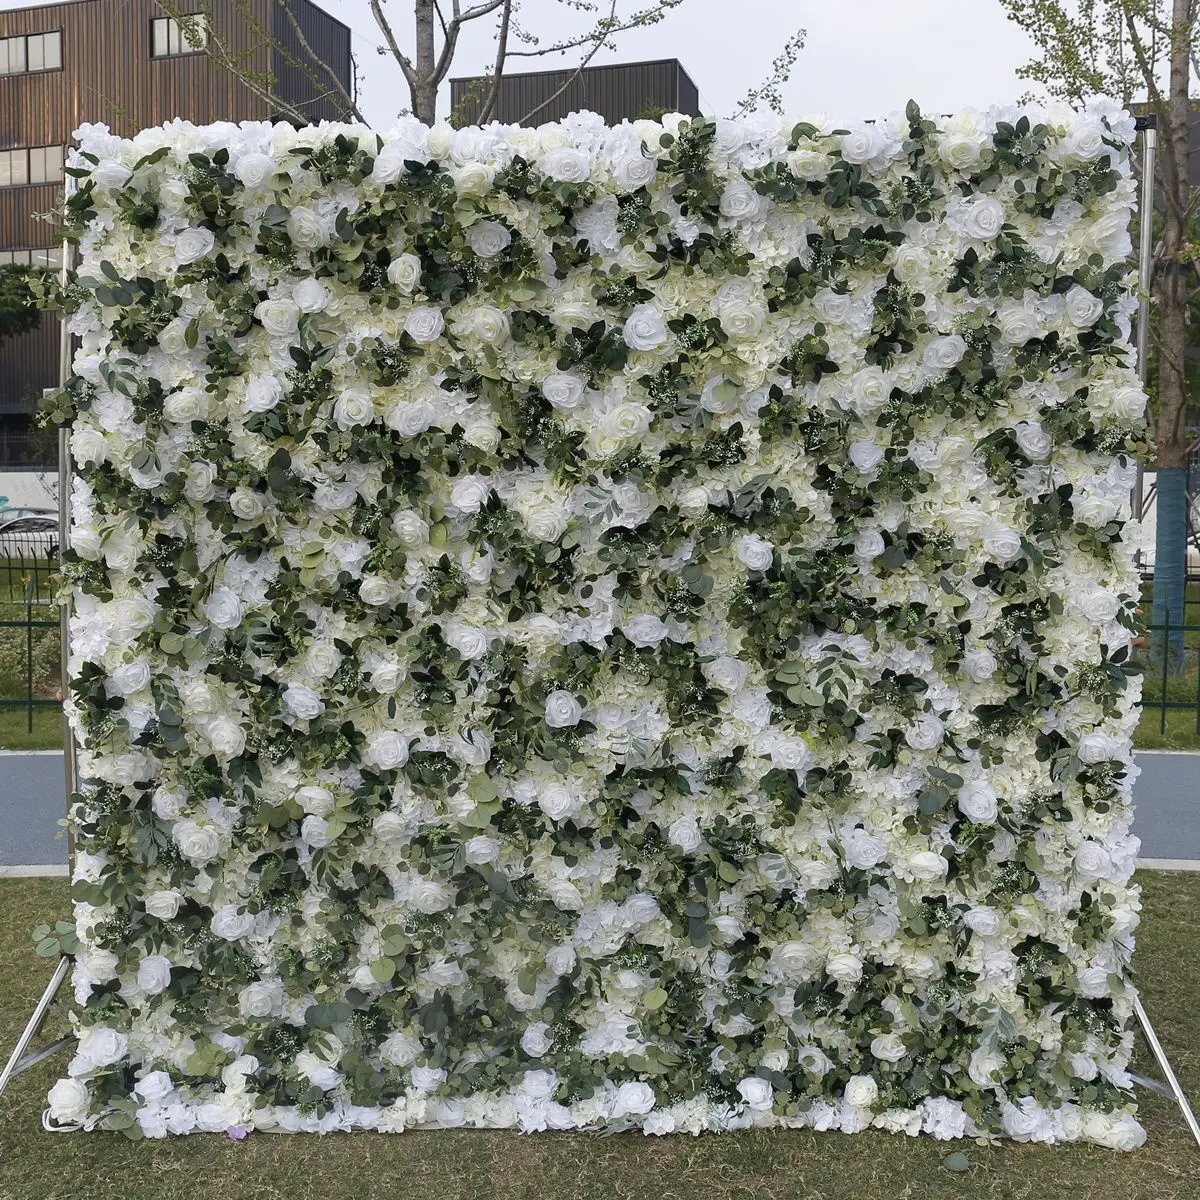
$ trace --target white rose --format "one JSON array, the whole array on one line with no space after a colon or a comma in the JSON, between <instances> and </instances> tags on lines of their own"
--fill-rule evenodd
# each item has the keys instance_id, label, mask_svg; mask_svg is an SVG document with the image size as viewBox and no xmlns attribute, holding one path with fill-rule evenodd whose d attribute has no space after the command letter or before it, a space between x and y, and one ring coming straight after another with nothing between
<instances>
[{"instance_id":1,"label":"white rose","mask_svg":"<svg viewBox=\"0 0 1200 1200\"><path fill-rule=\"evenodd\" d=\"M404 331L418 344L430 344L438 340L446 327L441 309L431 306L418 306L409 313L404 324Z\"/></svg>"},{"instance_id":2,"label":"white rose","mask_svg":"<svg viewBox=\"0 0 1200 1200\"><path fill-rule=\"evenodd\" d=\"M948 862L943 856L932 851L921 851L911 856L907 861L908 868L917 880L924 883L935 883L945 878L948 870Z\"/></svg>"},{"instance_id":3,"label":"white rose","mask_svg":"<svg viewBox=\"0 0 1200 1200\"><path fill-rule=\"evenodd\" d=\"M656 308L649 304L640 304L633 309L624 326L623 337L627 346L636 351L646 351L654 349L664 344L669 336L664 320Z\"/></svg>"},{"instance_id":4,"label":"white rose","mask_svg":"<svg viewBox=\"0 0 1200 1200\"><path fill-rule=\"evenodd\" d=\"M500 843L494 838L483 835L477 835L468 840L465 846L465 859L468 864L477 866L496 861L500 854Z\"/></svg>"},{"instance_id":5,"label":"white rose","mask_svg":"<svg viewBox=\"0 0 1200 1200\"><path fill-rule=\"evenodd\" d=\"M247 189L257 189L273 175L276 167L275 160L269 155L262 153L249 153L239 156L231 171Z\"/></svg>"},{"instance_id":6,"label":"white rose","mask_svg":"<svg viewBox=\"0 0 1200 1200\"><path fill-rule=\"evenodd\" d=\"M205 418L208 414L209 398L206 392L196 387L186 387L168 395L163 402L163 416L165 420L178 424L185 424Z\"/></svg>"},{"instance_id":7,"label":"white rose","mask_svg":"<svg viewBox=\"0 0 1200 1200\"><path fill-rule=\"evenodd\" d=\"M1100 844L1089 839L1081 842L1075 854L1074 861L1075 872L1080 879L1090 881L1109 877L1113 871L1113 864L1109 852Z\"/></svg>"},{"instance_id":8,"label":"white rose","mask_svg":"<svg viewBox=\"0 0 1200 1200\"><path fill-rule=\"evenodd\" d=\"M475 254L482 258L490 258L502 253L512 242L511 232L501 222L492 220L483 220L475 223L467 230L467 240Z\"/></svg>"},{"instance_id":9,"label":"white rose","mask_svg":"<svg viewBox=\"0 0 1200 1200\"><path fill-rule=\"evenodd\" d=\"M251 376L247 384L245 398L241 407L248 412L264 412L276 407L283 396L283 389L279 380L271 376Z\"/></svg>"},{"instance_id":10,"label":"white rose","mask_svg":"<svg viewBox=\"0 0 1200 1200\"><path fill-rule=\"evenodd\" d=\"M801 148L790 153L787 158L787 164L790 171L799 178L808 181L822 179L827 176L830 164L827 153L811 148Z\"/></svg>"},{"instance_id":11,"label":"white rose","mask_svg":"<svg viewBox=\"0 0 1200 1200\"><path fill-rule=\"evenodd\" d=\"M769 569L773 562L775 549L772 543L755 534L747 534L742 537L737 544L737 560L750 570L763 571Z\"/></svg>"},{"instance_id":12,"label":"white rose","mask_svg":"<svg viewBox=\"0 0 1200 1200\"><path fill-rule=\"evenodd\" d=\"M324 703L318 694L306 685L293 683L288 685L283 691L282 696L285 707L296 716L302 719L312 719L320 715L324 708Z\"/></svg>"},{"instance_id":13,"label":"white rose","mask_svg":"<svg viewBox=\"0 0 1200 1200\"><path fill-rule=\"evenodd\" d=\"M1087 328L1095 324L1105 311L1103 301L1081 286L1076 285L1064 297L1064 306L1066 315L1071 324L1078 328Z\"/></svg>"},{"instance_id":14,"label":"white rose","mask_svg":"<svg viewBox=\"0 0 1200 1200\"><path fill-rule=\"evenodd\" d=\"M115 1064L124 1059L128 1050L128 1040L125 1035L107 1026L92 1026L80 1038L76 1053L76 1058L72 1065L71 1074L84 1073ZM74 1069L76 1062L83 1068L78 1073Z\"/></svg>"},{"instance_id":15,"label":"white rose","mask_svg":"<svg viewBox=\"0 0 1200 1200\"><path fill-rule=\"evenodd\" d=\"M1000 522L991 522L985 529L982 540L983 548L990 558L999 563L1006 563L1014 561L1020 556L1022 551L1020 535L1016 531Z\"/></svg>"},{"instance_id":16,"label":"white rose","mask_svg":"<svg viewBox=\"0 0 1200 1200\"><path fill-rule=\"evenodd\" d=\"M232 629L241 624L244 614L242 603L238 596L227 587L216 587L204 605L205 614L209 622L217 628Z\"/></svg>"},{"instance_id":17,"label":"white rose","mask_svg":"<svg viewBox=\"0 0 1200 1200\"><path fill-rule=\"evenodd\" d=\"M538 805L551 820L560 821L565 820L576 813L580 807L580 801L570 788L563 784L551 784L538 792Z\"/></svg>"},{"instance_id":18,"label":"white rose","mask_svg":"<svg viewBox=\"0 0 1200 1200\"><path fill-rule=\"evenodd\" d=\"M668 631L666 624L656 615L648 613L640 613L634 615L621 627L622 631L632 644L640 648L655 647L667 637Z\"/></svg>"},{"instance_id":19,"label":"white rose","mask_svg":"<svg viewBox=\"0 0 1200 1200\"><path fill-rule=\"evenodd\" d=\"M756 1076L743 1079L737 1084L737 1089L747 1107L754 1111L768 1111L773 1107L774 1099L773 1088L767 1080Z\"/></svg>"},{"instance_id":20,"label":"white rose","mask_svg":"<svg viewBox=\"0 0 1200 1200\"><path fill-rule=\"evenodd\" d=\"M473 475L468 475L457 481L452 488L450 498L452 504L461 513L469 515L479 512L490 496L492 489L490 482L484 477Z\"/></svg>"},{"instance_id":21,"label":"white rose","mask_svg":"<svg viewBox=\"0 0 1200 1200\"><path fill-rule=\"evenodd\" d=\"M992 677L997 669L998 663L993 653L986 648L978 648L967 652L963 657L963 668L974 682L983 682Z\"/></svg>"},{"instance_id":22,"label":"white rose","mask_svg":"<svg viewBox=\"0 0 1200 1200\"><path fill-rule=\"evenodd\" d=\"M619 1087L613 1101L612 1116L617 1117L628 1115L643 1115L650 1112L654 1107L656 1102L654 1091L646 1082L632 1081L623 1084Z\"/></svg>"},{"instance_id":23,"label":"white rose","mask_svg":"<svg viewBox=\"0 0 1200 1200\"><path fill-rule=\"evenodd\" d=\"M573 373L557 372L545 378L542 384L542 392L547 401L558 411L571 411L579 407L583 397L585 388L583 380Z\"/></svg>"},{"instance_id":24,"label":"white rose","mask_svg":"<svg viewBox=\"0 0 1200 1200\"><path fill-rule=\"evenodd\" d=\"M856 557L867 560L872 560L882 554L886 547L885 541L881 533L877 530L868 529L860 532L855 539L854 546L854 553Z\"/></svg>"},{"instance_id":25,"label":"white rose","mask_svg":"<svg viewBox=\"0 0 1200 1200\"><path fill-rule=\"evenodd\" d=\"M209 826L202 826L189 818L175 823L172 833L182 855L195 865L202 865L216 858L220 850L220 837L216 830Z\"/></svg>"},{"instance_id":26,"label":"white rose","mask_svg":"<svg viewBox=\"0 0 1200 1200\"><path fill-rule=\"evenodd\" d=\"M254 929L257 920L254 914L240 910L239 905L231 903L218 908L211 919L210 926L214 935L227 940L235 941L247 937Z\"/></svg>"},{"instance_id":27,"label":"white rose","mask_svg":"<svg viewBox=\"0 0 1200 1200\"><path fill-rule=\"evenodd\" d=\"M330 294L322 284L315 278L306 278L293 286L292 295L300 311L307 313L321 311L327 307L331 299Z\"/></svg>"},{"instance_id":28,"label":"white rose","mask_svg":"<svg viewBox=\"0 0 1200 1200\"><path fill-rule=\"evenodd\" d=\"M435 408L425 401L409 402L399 401L389 410L386 419L389 426L405 437L414 438L430 428L436 419L437 414Z\"/></svg>"},{"instance_id":29,"label":"white rose","mask_svg":"<svg viewBox=\"0 0 1200 1200\"><path fill-rule=\"evenodd\" d=\"M898 1062L906 1056L907 1050L901 1036L895 1033L877 1035L871 1042L871 1054L877 1059L891 1063Z\"/></svg>"},{"instance_id":30,"label":"white rose","mask_svg":"<svg viewBox=\"0 0 1200 1200\"><path fill-rule=\"evenodd\" d=\"M494 452L499 445L501 438L501 430L495 425L486 421L476 421L467 425L463 435L464 441L468 444L489 453Z\"/></svg>"},{"instance_id":31,"label":"white rose","mask_svg":"<svg viewBox=\"0 0 1200 1200\"><path fill-rule=\"evenodd\" d=\"M325 816L332 812L335 806L335 797L327 788L316 785L306 785L297 789L294 796L296 801L306 813L321 816Z\"/></svg>"},{"instance_id":32,"label":"white rose","mask_svg":"<svg viewBox=\"0 0 1200 1200\"><path fill-rule=\"evenodd\" d=\"M924 365L929 369L935 371L949 370L960 362L966 351L966 342L960 335L948 335L935 338L926 345L923 355Z\"/></svg>"},{"instance_id":33,"label":"white rose","mask_svg":"<svg viewBox=\"0 0 1200 1200\"><path fill-rule=\"evenodd\" d=\"M567 526L567 516L563 507L544 495L534 495L523 502L520 506L520 512L525 530L535 540L547 542L556 542L565 534Z\"/></svg>"},{"instance_id":34,"label":"white rose","mask_svg":"<svg viewBox=\"0 0 1200 1200\"><path fill-rule=\"evenodd\" d=\"M1084 1110L1082 1128L1086 1138L1105 1148L1123 1151L1131 1151L1143 1145L1146 1140L1146 1132L1134 1117L1127 1113L1105 1113L1094 1110Z\"/></svg>"},{"instance_id":35,"label":"white rose","mask_svg":"<svg viewBox=\"0 0 1200 1200\"><path fill-rule=\"evenodd\" d=\"M968 782L958 791L956 804L958 808L969 821L980 823L989 823L995 821L998 811L997 795L991 786L984 780L973 780Z\"/></svg>"},{"instance_id":36,"label":"white rose","mask_svg":"<svg viewBox=\"0 0 1200 1200\"><path fill-rule=\"evenodd\" d=\"M458 652L464 660L473 660L483 657L488 651L488 635L482 630L458 622L445 626L444 635L447 645Z\"/></svg>"},{"instance_id":37,"label":"white rose","mask_svg":"<svg viewBox=\"0 0 1200 1200\"><path fill-rule=\"evenodd\" d=\"M772 765L779 769L806 772L812 763L813 758L811 750L803 738L780 736L773 742L770 752Z\"/></svg>"},{"instance_id":38,"label":"white rose","mask_svg":"<svg viewBox=\"0 0 1200 1200\"><path fill-rule=\"evenodd\" d=\"M964 205L964 228L968 237L975 240L986 241L994 240L1000 233L1004 223L1005 213L1003 206L999 201L989 196L983 195L974 197Z\"/></svg>"},{"instance_id":39,"label":"white rose","mask_svg":"<svg viewBox=\"0 0 1200 1200\"><path fill-rule=\"evenodd\" d=\"M78 1079L66 1078L57 1080L49 1091L47 1097L51 1117L57 1125L77 1125L83 1123L90 1113L91 1101L90 1093L86 1085Z\"/></svg>"},{"instance_id":40,"label":"white rose","mask_svg":"<svg viewBox=\"0 0 1200 1200\"><path fill-rule=\"evenodd\" d=\"M342 392L335 403L333 410L334 420L341 429L345 430L370 424L375 418L375 408L370 393L364 388L349 388Z\"/></svg>"},{"instance_id":41,"label":"white rose","mask_svg":"<svg viewBox=\"0 0 1200 1200\"><path fill-rule=\"evenodd\" d=\"M649 185L654 178L657 168L657 158L646 155L640 147L635 151L623 156L613 164L612 171L613 180L620 192L630 192Z\"/></svg>"},{"instance_id":42,"label":"white rose","mask_svg":"<svg viewBox=\"0 0 1200 1200\"><path fill-rule=\"evenodd\" d=\"M1053 448L1053 440L1051 436L1037 420L1027 420L1019 422L1015 428L1015 435L1017 443L1022 452L1032 461L1043 461L1048 458Z\"/></svg>"},{"instance_id":43,"label":"white rose","mask_svg":"<svg viewBox=\"0 0 1200 1200\"><path fill-rule=\"evenodd\" d=\"M551 728L564 728L576 726L582 718L583 709L574 695L566 690L555 690L547 696L545 704L545 722Z\"/></svg>"},{"instance_id":44,"label":"white rose","mask_svg":"<svg viewBox=\"0 0 1200 1200\"><path fill-rule=\"evenodd\" d=\"M128 697L148 686L151 678L150 666L146 659L139 657L116 668L112 674L109 690L115 694Z\"/></svg>"},{"instance_id":45,"label":"white rose","mask_svg":"<svg viewBox=\"0 0 1200 1200\"><path fill-rule=\"evenodd\" d=\"M486 164L478 162L467 162L450 171L458 196L479 198L485 196L491 188L494 180L494 169Z\"/></svg>"},{"instance_id":46,"label":"white rose","mask_svg":"<svg viewBox=\"0 0 1200 1200\"><path fill-rule=\"evenodd\" d=\"M280 1013L283 1003L283 988L281 982L257 980L240 989L238 993L239 1010L246 1017L264 1019Z\"/></svg>"},{"instance_id":47,"label":"white rose","mask_svg":"<svg viewBox=\"0 0 1200 1200\"><path fill-rule=\"evenodd\" d=\"M408 761L409 753L408 738L396 731L388 730L376 734L370 741L367 752L367 761L383 770L391 770L400 768Z\"/></svg>"},{"instance_id":48,"label":"white rose","mask_svg":"<svg viewBox=\"0 0 1200 1200\"><path fill-rule=\"evenodd\" d=\"M1116 154L1106 142L1106 131L1101 123L1095 120L1082 121L1074 130L1069 131L1059 144L1058 149L1063 158L1080 162L1091 162L1104 155Z\"/></svg>"},{"instance_id":49,"label":"white rose","mask_svg":"<svg viewBox=\"0 0 1200 1200\"><path fill-rule=\"evenodd\" d=\"M161 955L153 955L140 960L137 973L137 985L149 995L159 994L170 985L172 964L169 959Z\"/></svg>"},{"instance_id":50,"label":"white rose","mask_svg":"<svg viewBox=\"0 0 1200 1200\"><path fill-rule=\"evenodd\" d=\"M420 283L422 268L421 259L412 253L404 253L391 260L387 272L388 281L405 294L410 296Z\"/></svg>"},{"instance_id":51,"label":"white rose","mask_svg":"<svg viewBox=\"0 0 1200 1200\"><path fill-rule=\"evenodd\" d=\"M325 246L329 240L328 233L322 220L312 209L305 206L297 206L291 210L288 216L288 233L293 245L301 249L310 250Z\"/></svg>"},{"instance_id":52,"label":"white rose","mask_svg":"<svg viewBox=\"0 0 1200 1200\"><path fill-rule=\"evenodd\" d=\"M588 180L590 172L590 162L587 156L578 150L567 146L558 146L543 155L538 165L546 175L555 180L570 183L582 183Z\"/></svg>"},{"instance_id":53,"label":"white rose","mask_svg":"<svg viewBox=\"0 0 1200 1200\"><path fill-rule=\"evenodd\" d=\"M387 1062L398 1067L406 1067L412 1065L422 1053L423 1047L419 1040L400 1030L396 1030L389 1034L380 1047L381 1057Z\"/></svg>"},{"instance_id":54,"label":"white rose","mask_svg":"<svg viewBox=\"0 0 1200 1200\"><path fill-rule=\"evenodd\" d=\"M267 332L274 337L290 337L297 332L300 310L293 300L281 297L261 301L254 310L254 314Z\"/></svg>"},{"instance_id":55,"label":"white rose","mask_svg":"<svg viewBox=\"0 0 1200 1200\"><path fill-rule=\"evenodd\" d=\"M979 1087L991 1087L998 1081L995 1077L1006 1069L1008 1064L1006 1058L997 1051L980 1045L972 1054L968 1066L968 1075Z\"/></svg>"},{"instance_id":56,"label":"white rose","mask_svg":"<svg viewBox=\"0 0 1200 1200\"><path fill-rule=\"evenodd\" d=\"M261 494L245 486L236 488L231 494L228 501L230 509L239 520L253 521L262 516L265 511L265 505Z\"/></svg>"},{"instance_id":57,"label":"white rose","mask_svg":"<svg viewBox=\"0 0 1200 1200\"><path fill-rule=\"evenodd\" d=\"M391 584L385 578L373 575L363 577L359 587L359 595L364 603L374 606L382 606L388 604L391 599Z\"/></svg>"},{"instance_id":58,"label":"white rose","mask_svg":"<svg viewBox=\"0 0 1200 1200\"><path fill-rule=\"evenodd\" d=\"M413 884L409 899L411 905L419 911L428 914L442 911L450 905L453 899L453 893L438 881L423 877L417 879Z\"/></svg>"},{"instance_id":59,"label":"white rose","mask_svg":"<svg viewBox=\"0 0 1200 1200\"><path fill-rule=\"evenodd\" d=\"M534 1058L540 1058L550 1050L554 1042L550 1034L550 1026L544 1022L538 1022L528 1026L521 1037L521 1047L526 1054Z\"/></svg>"},{"instance_id":60,"label":"white rose","mask_svg":"<svg viewBox=\"0 0 1200 1200\"><path fill-rule=\"evenodd\" d=\"M854 1075L847 1081L844 1092L846 1102L857 1107L870 1107L876 1100L878 1096L878 1085L873 1077L862 1075Z\"/></svg>"},{"instance_id":61,"label":"white rose","mask_svg":"<svg viewBox=\"0 0 1200 1200\"><path fill-rule=\"evenodd\" d=\"M736 178L729 181L724 187L719 203L719 210L722 216L734 221L751 221L761 212L764 203L763 198L744 178Z\"/></svg>"},{"instance_id":62,"label":"white rose","mask_svg":"<svg viewBox=\"0 0 1200 1200\"><path fill-rule=\"evenodd\" d=\"M825 969L830 978L845 984L852 984L857 982L861 979L863 971L863 964L861 959L855 954L848 952L838 952L829 955L826 961Z\"/></svg>"},{"instance_id":63,"label":"white rose","mask_svg":"<svg viewBox=\"0 0 1200 1200\"><path fill-rule=\"evenodd\" d=\"M890 378L878 366L867 366L856 371L850 381L848 403L843 407L848 407L859 415L865 417L887 405L891 394L892 386Z\"/></svg>"},{"instance_id":64,"label":"white rose","mask_svg":"<svg viewBox=\"0 0 1200 1200\"><path fill-rule=\"evenodd\" d=\"M245 747L246 733L240 724L231 718L221 715L210 720L204 728L204 732L212 747L218 754L228 758L238 757Z\"/></svg>"},{"instance_id":65,"label":"white rose","mask_svg":"<svg viewBox=\"0 0 1200 1200\"><path fill-rule=\"evenodd\" d=\"M318 849L328 846L333 841L329 828L328 823L322 816L310 815L305 817L301 825L300 837L303 842L311 848Z\"/></svg>"},{"instance_id":66,"label":"white rose","mask_svg":"<svg viewBox=\"0 0 1200 1200\"><path fill-rule=\"evenodd\" d=\"M653 416L649 408L641 404L629 402L623 402L602 416L599 422L599 426L603 433L615 439L628 440L642 437L649 429Z\"/></svg>"},{"instance_id":67,"label":"white rose","mask_svg":"<svg viewBox=\"0 0 1200 1200\"><path fill-rule=\"evenodd\" d=\"M143 907L147 914L161 920L171 920L177 915L183 898L178 891L167 889L147 893L143 899Z\"/></svg>"},{"instance_id":68,"label":"white rose","mask_svg":"<svg viewBox=\"0 0 1200 1200\"><path fill-rule=\"evenodd\" d=\"M550 948L546 955L547 968L556 976L560 977L568 974L573 970L577 960L576 952L570 942Z\"/></svg>"},{"instance_id":69,"label":"white rose","mask_svg":"<svg viewBox=\"0 0 1200 1200\"><path fill-rule=\"evenodd\" d=\"M1107 589L1101 588L1082 595L1077 602L1081 613L1094 625L1104 625L1116 618L1121 611L1122 605L1117 595Z\"/></svg>"},{"instance_id":70,"label":"white rose","mask_svg":"<svg viewBox=\"0 0 1200 1200\"><path fill-rule=\"evenodd\" d=\"M883 148L883 132L874 125L865 125L840 136L840 155L848 164L863 164L876 157Z\"/></svg>"},{"instance_id":71,"label":"white rose","mask_svg":"<svg viewBox=\"0 0 1200 1200\"><path fill-rule=\"evenodd\" d=\"M856 468L865 475L870 475L875 471L884 457L884 450L874 441L866 439L860 439L853 442L849 448L849 457Z\"/></svg>"},{"instance_id":72,"label":"white rose","mask_svg":"<svg viewBox=\"0 0 1200 1200\"><path fill-rule=\"evenodd\" d=\"M695 853L703 844L703 838L698 823L694 817L679 817L668 827L668 839L670 843L678 848L685 854Z\"/></svg>"},{"instance_id":73,"label":"white rose","mask_svg":"<svg viewBox=\"0 0 1200 1200\"><path fill-rule=\"evenodd\" d=\"M1002 924L999 912L989 907L981 905L975 905L963 916L963 922L969 929L983 937L993 937L1000 931Z\"/></svg>"},{"instance_id":74,"label":"white rose","mask_svg":"<svg viewBox=\"0 0 1200 1200\"><path fill-rule=\"evenodd\" d=\"M210 255L215 245L215 238L212 231L206 228L188 227L177 236L174 247L174 257L177 264L184 265L196 262Z\"/></svg>"}]
</instances>

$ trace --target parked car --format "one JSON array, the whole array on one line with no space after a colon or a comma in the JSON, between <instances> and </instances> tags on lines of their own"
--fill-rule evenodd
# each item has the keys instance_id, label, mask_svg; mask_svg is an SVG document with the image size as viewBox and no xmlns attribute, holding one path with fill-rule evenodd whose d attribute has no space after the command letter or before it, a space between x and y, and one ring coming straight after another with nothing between
<instances>
[{"instance_id":1,"label":"parked car","mask_svg":"<svg viewBox=\"0 0 1200 1200\"><path fill-rule=\"evenodd\" d=\"M24 507L0 510L0 558L10 560L23 560L32 563L43 563L57 556L59 523L57 515L53 510Z\"/></svg>"}]
</instances>

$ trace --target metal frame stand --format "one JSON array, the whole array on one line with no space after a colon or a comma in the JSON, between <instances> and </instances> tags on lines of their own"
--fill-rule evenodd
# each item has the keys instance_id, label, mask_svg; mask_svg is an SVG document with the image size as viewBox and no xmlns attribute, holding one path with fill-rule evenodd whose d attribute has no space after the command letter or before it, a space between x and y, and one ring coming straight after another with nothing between
<instances>
[{"instance_id":1,"label":"metal frame stand","mask_svg":"<svg viewBox=\"0 0 1200 1200\"><path fill-rule=\"evenodd\" d=\"M51 977L0 1076L0 1096L11 1080L74 1042L74 1037L67 1036L30 1053L29 1047L37 1036L69 971L73 961L70 956L62 956L59 960ZM70 428L64 426L59 429L58 470L59 561L61 567L64 553L69 548L72 468L70 446ZM65 803L69 813L72 795L77 789L76 743L64 710L63 718ZM59 366L60 386L66 383L71 368L71 345L65 314L61 324ZM60 607L60 638L61 660L65 670L69 657L69 601L64 600ZM63 247L61 278L64 289L68 280L73 247L66 243ZM68 824L67 845L69 866L73 870L75 859L74 835Z\"/></svg>"},{"instance_id":2,"label":"metal frame stand","mask_svg":"<svg viewBox=\"0 0 1200 1200\"><path fill-rule=\"evenodd\" d=\"M1137 373L1144 389L1148 378L1149 319L1152 266L1152 237L1157 139L1157 117L1153 114L1136 117L1136 127L1141 136L1142 155L1139 206L1139 286L1141 294L1136 334ZM1175 1101L1196 1143L1200 1147L1200 1127L1138 995L1134 992L1133 1007L1143 1034L1165 1078L1165 1083L1135 1072L1130 1073L1135 1084ZM1140 463L1131 503L1133 520L1141 520L1143 513L1144 488L1142 467Z\"/></svg>"}]
</instances>

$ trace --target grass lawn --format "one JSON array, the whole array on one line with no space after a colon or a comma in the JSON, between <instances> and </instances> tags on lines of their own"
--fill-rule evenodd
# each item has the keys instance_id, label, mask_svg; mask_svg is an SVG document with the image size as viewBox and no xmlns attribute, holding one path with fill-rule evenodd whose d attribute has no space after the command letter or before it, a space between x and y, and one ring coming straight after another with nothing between
<instances>
[{"instance_id":1,"label":"grass lawn","mask_svg":"<svg viewBox=\"0 0 1200 1200\"><path fill-rule=\"evenodd\" d=\"M0 1200L193 1200L214 1195L232 1200L425 1200L911 1200L1195 1200L1200 1194L1200 1154L1172 1103L1144 1092L1141 1116L1149 1135L1147 1146L1129 1155L1090 1147L980 1146L870 1132L855 1136L790 1131L660 1138L468 1131L411 1132L402 1135L252 1136L238 1144L220 1135L196 1135L172 1141L130 1143L118 1134L49 1135L39 1122L45 1092L66 1061L62 1056L21 1076L0 1102ZM1200 873L1143 873L1145 907L1138 957L1145 1002L1185 1088L1200 1101L1200 938L1193 915L1200 909ZM67 911L65 881L6 880L0 887L0 1045L8 1054L52 967L33 955L28 929ZM968 1174L953 1174L943 1163L949 1150L965 1149L971 1164ZM1143 1070L1157 1074L1144 1053Z\"/></svg>"},{"instance_id":2,"label":"grass lawn","mask_svg":"<svg viewBox=\"0 0 1200 1200\"><path fill-rule=\"evenodd\" d=\"M29 733L27 708L0 707L0 749L20 750L63 749L63 721L61 711L56 707L35 708L33 714L33 730Z\"/></svg>"}]
</instances>

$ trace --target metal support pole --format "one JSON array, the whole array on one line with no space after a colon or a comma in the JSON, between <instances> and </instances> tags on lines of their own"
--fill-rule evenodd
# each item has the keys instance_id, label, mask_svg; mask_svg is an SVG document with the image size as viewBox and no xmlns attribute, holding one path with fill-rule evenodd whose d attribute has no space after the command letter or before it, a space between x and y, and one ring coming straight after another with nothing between
<instances>
[{"instance_id":1,"label":"metal support pole","mask_svg":"<svg viewBox=\"0 0 1200 1200\"><path fill-rule=\"evenodd\" d=\"M0 1077L0 1096L4 1092L10 1080L44 1058L53 1050L69 1044L74 1038L63 1039L54 1046L26 1057L26 1050L38 1033L48 1011L71 966L71 959L62 957L23 1031Z\"/></svg>"},{"instance_id":2,"label":"metal support pole","mask_svg":"<svg viewBox=\"0 0 1200 1200\"><path fill-rule=\"evenodd\" d=\"M1135 1077L1136 1081L1174 1099L1181 1111L1190 1131L1198 1146L1200 1146L1200 1126L1177 1079L1169 1061L1158 1039L1142 1004L1139 996L1135 993L1133 1001L1134 1009L1142 1028L1145 1037L1166 1079L1166 1086L1151 1080Z\"/></svg>"},{"instance_id":3,"label":"metal support pole","mask_svg":"<svg viewBox=\"0 0 1200 1200\"><path fill-rule=\"evenodd\" d=\"M1152 114L1137 118L1136 124L1142 138L1142 156L1139 207L1139 282L1140 296L1136 333L1137 373L1144 388L1148 378L1149 319L1152 264L1152 246L1157 138L1157 117ZM1135 520L1142 520L1144 498L1143 468L1139 462L1132 500L1132 512Z\"/></svg>"},{"instance_id":4,"label":"metal support pole","mask_svg":"<svg viewBox=\"0 0 1200 1200\"><path fill-rule=\"evenodd\" d=\"M70 425L59 427L58 454L59 563L61 571L70 543L72 461L70 443ZM64 709L62 717L64 744L64 777L66 808L69 817L73 794L77 791L77 748L72 730ZM70 653L70 596L64 592L60 604L60 655L63 693L65 700L68 687L68 668ZM69 324L64 312L61 322L59 360L59 387L64 386L70 375L72 359ZM60 280L65 288L69 279L73 247L64 243ZM68 821L66 834L69 870L73 873L76 853L74 830Z\"/></svg>"}]
</instances>

